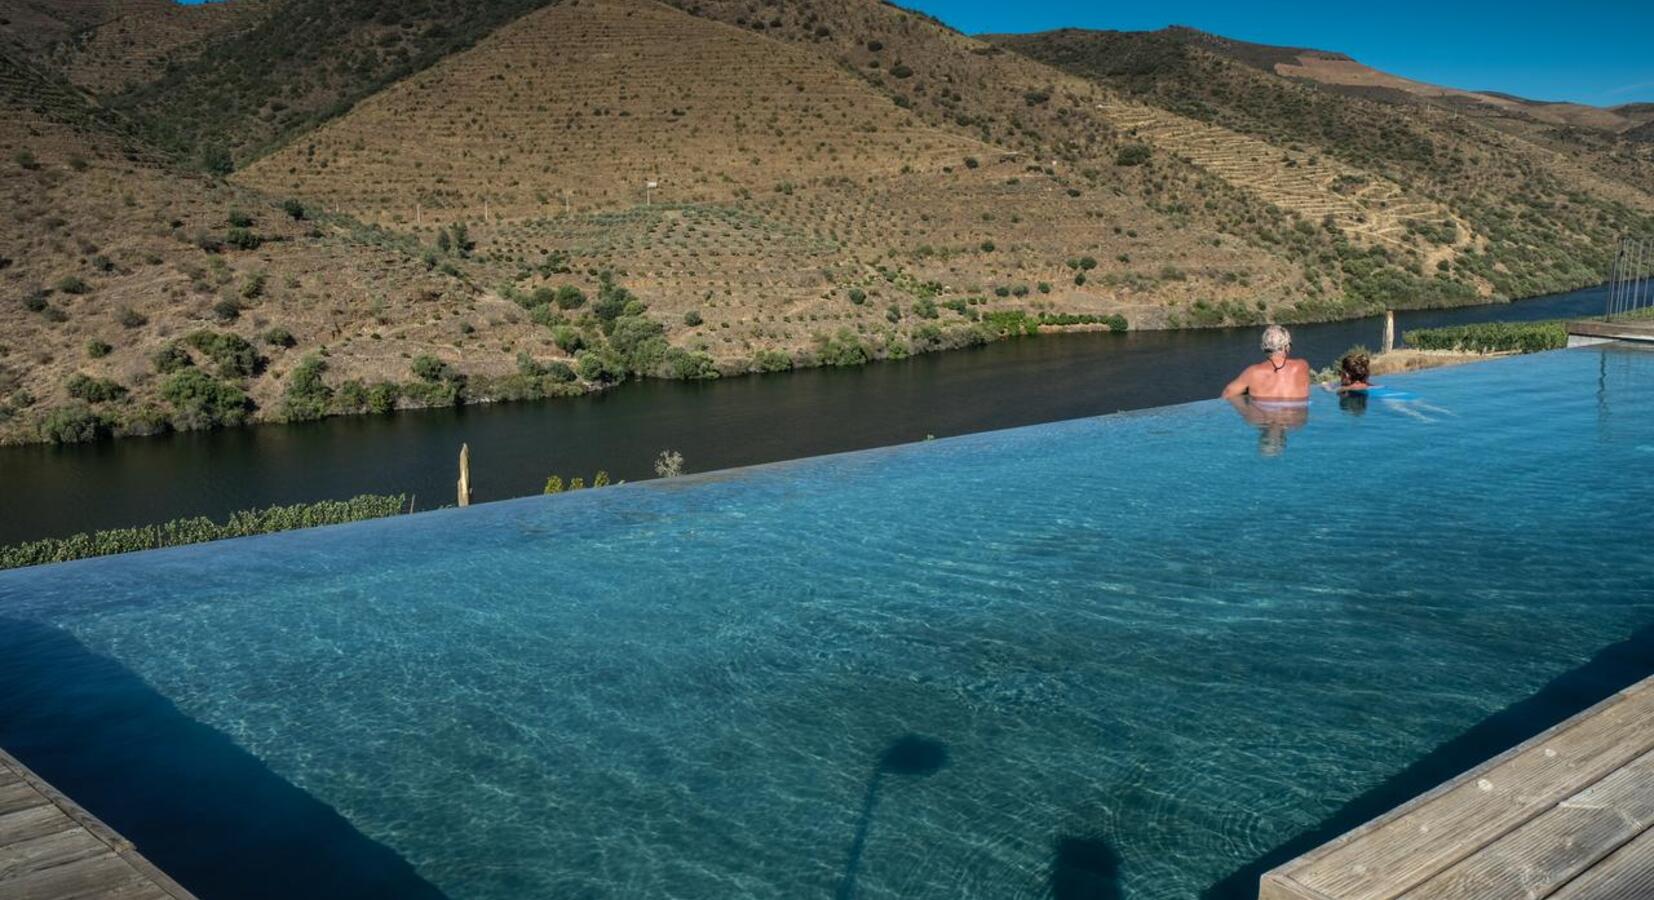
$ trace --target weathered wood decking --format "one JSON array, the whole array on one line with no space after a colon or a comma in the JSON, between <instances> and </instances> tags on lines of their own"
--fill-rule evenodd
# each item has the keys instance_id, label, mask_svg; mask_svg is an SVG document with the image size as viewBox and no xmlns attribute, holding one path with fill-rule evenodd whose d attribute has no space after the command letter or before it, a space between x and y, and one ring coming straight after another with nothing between
<instances>
[{"instance_id":1,"label":"weathered wood decking","mask_svg":"<svg viewBox=\"0 0 1654 900\"><path fill-rule=\"evenodd\" d=\"M1259 900L1388 900L1392 898L1552 898L1570 900L1654 898L1654 738L1654 677L1641 682L1420 797L1264 875Z\"/></svg>"},{"instance_id":2,"label":"weathered wood decking","mask_svg":"<svg viewBox=\"0 0 1654 900\"><path fill-rule=\"evenodd\" d=\"M1654 342L1654 320L1617 318L1613 320L1594 319L1569 321L1565 326L1571 340L1582 338L1588 341L1615 340L1626 340L1636 342Z\"/></svg>"},{"instance_id":3,"label":"weathered wood decking","mask_svg":"<svg viewBox=\"0 0 1654 900\"><path fill-rule=\"evenodd\" d=\"M194 900L193 896L140 856L128 841L35 775L12 756L0 749L0 898L7 900L64 900L86 898L118 898L122 900Z\"/></svg>"}]
</instances>

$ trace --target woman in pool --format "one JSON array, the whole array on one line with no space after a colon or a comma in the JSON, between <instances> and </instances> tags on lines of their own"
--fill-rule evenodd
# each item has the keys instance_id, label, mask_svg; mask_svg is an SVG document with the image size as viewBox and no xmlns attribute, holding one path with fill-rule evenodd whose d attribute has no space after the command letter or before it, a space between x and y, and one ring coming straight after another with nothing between
<instances>
[{"instance_id":1,"label":"woman in pool","mask_svg":"<svg viewBox=\"0 0 1654 900\"><path fill-rule=\"evenodd\" d=\"M1224 388L1221 396L1226 400L1246 396L1251 402L1263 404L1296 405L1306 404L1310 393L1310 370L1307 361L1289 358L1291 343L1290 333L1282 326L1270 325L1263 332L1260 343L1261 349L1267 357L1263 362L1250 366Z\"/></svg>"},{"instance_id":2,"label":"woman in pool","mask_svg":"<svg viewBox=\"0 0 1654 900\"><path fill-rule=\"evenodd\" d=\"M1341 384L1333 389L1341 393L1350 392L1365 392L1371 390L1373 386L1369 383L1370 373L1370 358L1365 351L1350 351L1339 362Z\"/></svg>"}]
</instances>

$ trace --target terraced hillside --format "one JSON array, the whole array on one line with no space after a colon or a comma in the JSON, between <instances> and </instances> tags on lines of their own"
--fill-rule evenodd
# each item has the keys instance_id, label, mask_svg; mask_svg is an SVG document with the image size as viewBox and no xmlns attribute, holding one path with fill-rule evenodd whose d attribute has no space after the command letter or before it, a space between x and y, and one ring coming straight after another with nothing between
<instances>
[{"instance_id":1,"label":"terraced hillside","mask_svg":"<svg viewBox=\"0 0 1654 900\"><path fill-rule=\"evenodd\" d=\"M1618 234L1647 228L1654 211L1654 148L1602 134L1563 136L1544 129L1491 127L1486 117L1468 116L1399 91L1383 101L1268 72L1282 62L1312 51L1244 44L1184 29L1145 33L1066 31L992 38L998 44L1092 80L1134 101L1123 121L1145 123L1145 137L1196 157L1203 125L1255 139L1276 148L1277 165L1301 169L1309 156L1345 169L1324 183L1358 203L1370 196L1383 206L1371 219L1391 237L1407 232L1420 270L1459 274L1492 297L1519 297L1577 286L1601 278ZM1246 150L1221 154L1216 145L1246 146L1233 138L1213 138L1205 156L1217 166L1247 156ZM1234 177L1268 179L1241 169Z\"/></svg>"},{"instance_id":2,"label":"terraced hillside","mask_svg":"<svg viewBox=\"0 0 1654 900\"><path fill-rule=\"evenodd\" d=\"M1310 151L1278 147L1262 140L1142 104L1113 99L1097 105L1117 126L1189 161L1272 204L1314 221L1329 221L1358 240L1370 240L1404 248L1420 246L1419 231L1454 233L1452 243L1426 250L1427 263L1454 259L1454 248L1474 244L1475 238L1452 212L1439 204L1409 196L1398 184Z\"/></svg>"},{"instance_id":3,"label":"terraced hillside","mask_svg":"<svg viewBox=\"0 0 1654 900\"><path fill-rule=\"evenodd\" d=\"M586 0L542 9L508 25L479 45L362 102L355 111L245 168L238 180L267 190L309 197L358 215L413 222L417 212L437 223L499 215L506 217L627 207L655 199L679 202L727 201L790 182L890 177L905 169L930 171L997 148L916 125L911 115L811 54L691 17L649 0Z\"/></svg>"}]
</instances>

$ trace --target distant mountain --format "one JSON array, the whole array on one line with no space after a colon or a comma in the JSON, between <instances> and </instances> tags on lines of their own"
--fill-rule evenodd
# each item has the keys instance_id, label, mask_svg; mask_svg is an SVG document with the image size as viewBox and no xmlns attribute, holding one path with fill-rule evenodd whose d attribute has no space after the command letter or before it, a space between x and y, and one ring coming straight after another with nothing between
<instances>
[{"instance_id":1,"label":"distant mountain","mask_svg":"<svg viewBox=\"0 0 1654 900\"><path fill-rule=\"evenodd\" d=\"M1183 28L1146 33L1069 31L978 39L879 0L681 0L676 6L648 0L245 0L182 10L166 0L0 1L0 194L17 226L0 232L0 440L55 439L588 391L637 375L692 378L905 356L1044 329L1181 327L1304 321L1535 294L1599 281L1619 233L1654 229L1654 144L1639 142L1654 118L1646 103L1599 111L1423 85L1375 72L1338 53L1241 43Z\"/></svg>"}]
</instances>

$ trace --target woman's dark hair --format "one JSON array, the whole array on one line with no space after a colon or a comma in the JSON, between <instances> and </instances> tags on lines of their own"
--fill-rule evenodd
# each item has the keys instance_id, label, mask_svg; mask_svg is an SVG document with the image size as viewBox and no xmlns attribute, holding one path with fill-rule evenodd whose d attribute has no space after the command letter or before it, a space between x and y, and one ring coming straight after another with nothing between
<instances>
[{"instance_id":1,"label":"woman's dark hair","mask_svg":"<svg viewBox=\"0 0 1654 900\"><path fill-rule=\"evenodd\" d=\"M1340 361L1340 367L1347 383L1364 383L1368 380L1370 373L1369 356L1365 353L1348 353Z\"/></svg>"}]
</instances>

